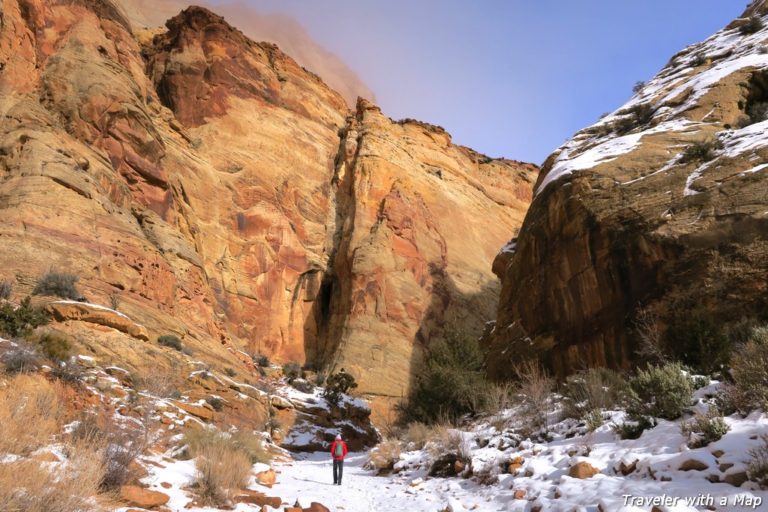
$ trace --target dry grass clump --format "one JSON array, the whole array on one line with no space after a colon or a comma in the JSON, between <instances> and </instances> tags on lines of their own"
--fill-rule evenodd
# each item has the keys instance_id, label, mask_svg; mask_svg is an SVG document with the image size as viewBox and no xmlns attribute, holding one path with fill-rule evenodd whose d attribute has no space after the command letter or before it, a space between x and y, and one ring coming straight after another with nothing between
<instances>
[{"instance_id":1,"label":"dry grass clump","mask_svg":"<svg viewBox=\"0 0 768 512\"><path fill-rule=\"evenodd\" d=\"M243 445L238 445L229 434L207 430L193 430L185 433L185 440L193 457L196 457L196 465L197 473L194 485L200 498L207 504L218 506L224 506L228 505L234 492L245 487L248 482L252 465L249 455L240 450Z\"/></svg>"},{"instance_id":2,"label":"dry grass clump","mask_svg":"<svg viewBox=\"0 0 768 512\"><path fill-rule=\"evenodd\" d=\"M555 383L554 379L550 377L539 363L534 361L527 361L516 368L515 372L518 380L516 392L520 404L519 413L523 430L529 434L548 429L548 414L550 410L550 403L549 399L554 389Z\"/></svg>"},{"instance_id":3,"label":"dry grass clump","mask_svg":"<svg viewBox=\"0 0 768 512\"><path fill-rule=\"evenodd\" d=\"M371 450L368 461L368 465L375 469L381 474L393 470L395 463L399 460L402 450L401 443L398 439L392 438L384 438L377 447Z\"/></svg>"},{"instance_id":4,"label":"dry grass clump","mask_svg":"<svg viewBox=\"0 0 768 512\"><path fill-rule=\"evenodd\" d=\"M97 500L100 483L104 472L103 457L99 448L85 443L74 443L66 447L67 459L51 468L43 467L40 462L28 459L10 463L0 464L0 510L8 512L78 512L104 510Z\"/></svg>"},{"instance_id":5,"label":"dry grass clump","mask_svg":"<svg viewBox=\"0 0 768 512\"><path fill-rule=\"evenodd\" d=\"M420 422L411 422L406 428L403 433L403 440L408 450L419 450L425 447L432 437L433 427Z\"/></svg>"},{"instance_id":6,"label":"dry grass clump","mask_svg":"<svg viewBox=\"0 0 768 512\"><path fill-rule=\"evenodd\" d=\"M11 453L19 455L25 455L50 442L52 436L60 431L63 412L63 408L60 397L61 393L60 385L49 382L40 376L23 374L18 374L7 379L4 386L0 388L0 453Z\"/></svg>"}]
</instances>

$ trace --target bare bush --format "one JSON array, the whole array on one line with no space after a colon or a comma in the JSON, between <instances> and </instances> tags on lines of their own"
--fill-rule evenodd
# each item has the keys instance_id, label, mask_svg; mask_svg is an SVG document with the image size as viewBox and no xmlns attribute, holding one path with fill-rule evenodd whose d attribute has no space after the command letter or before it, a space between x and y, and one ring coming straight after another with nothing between
<instances>
[{"instance_id":1,"label":"bare bush","mask_svg":"<svg viewBox=\"0 0 768 512\"><path fill-rule=\"evenodd\" d=\"M37 347L30 345L25 341L20 339L14 340L15 345L9 348L0 356L0 360L3 364L6 372L11 373L28 373L38 371L43 362L43 358L39 353Z\"/></svg>"},{"instance_id":2,"label":"bare bush","mask_svg":"<svg viewBox=\"0 0 768 512\"><path fill-rule=\"evenodd\" d=\"M246 486L250 475L251 462L248 456L240 451L227 434L214 431L199 431L194 434L190 431L185 435L185 439L189 445L191 453L196 459L196 468L197 472L194 485L200 498L207 504L218 506L228 506L233 492Z\"/></svg>"},{"instance_id":3,"label":"bare bush","mask_svg":"<svg viewBox=\"0 0 768 512\"><path fill-rule=\"evenodd\" d=\"M659 365L669 361L669 356L664 347L662 332L657 315L649 309L643 309L639 311L635 320L635 331L639 339L639 345L636 352L643 362Z\"/></svg>"},{"instance_id":4,"label":"bare bush","mask_svg":"<svg viewBox=\"0 0 768 512\"><path fill-rule=\"evenodd\" d=\"M748 452L750 459L747 472L749 479L758 483L763 488L768 487L768 434L761 434L761 444L749 450Z\"/></svg>"},{"instance_id":5,"label":"bare bush","mask_svg":"<svg viewBox=\"0 0 768 512\"><path fill-rule=\"evenodd\" d=\"M425 447L432 437L434 427L432 427L420 422L411 422L406 428L403 435L403 439L406 445L409 450L419 450Z\"/></svg>"},{"instance_id":6,"label":"bare bush","mask_svg":"<svg viewBox=\"0 0 768 512\"><path fill-rule=\"evenodd\" d=\"M514 391L514 386L509 383L503 383L501 384L490 384L483 398L482 403L484 412L488 414L497 414L502 411L510 408L513 404Z\"/></svg>"},{"instance_id":7,"label":"bare bush","mask_svg":"<svg viewBox=\"0 0 768 512\"><path fill-rule=\"evenodd\" d=\"M393 470L395 465L399 460L402 451L402 447L399 440L392 438L385 438L369 453L368 465L382 474Z\"/></svg>"},{"instance_id":8,"label":"bare bush","mask_svg":"<svg viewBox=\"0 0 768 512\"><path fill-rule=\"evenodd\" d=\"M13 287L12 282L8 280L2 279L4 280L0 280L0 300L7 300L11 298Z\"/></svg>"},{"instance_id":9,"label":"bare bush","mask_svg":"<svg viewBox=\"0 0 768 512\"><path fill-rule=\"evenodd\" d=\"M550 410L550 396L554 388L554 379L549 376L537 361L527 361L516 368L515 372L518 382L516 391L520 405L519 413L523 431L529 435L541 430L548 431L548 414Z\"/></svg>"}]
</instances>

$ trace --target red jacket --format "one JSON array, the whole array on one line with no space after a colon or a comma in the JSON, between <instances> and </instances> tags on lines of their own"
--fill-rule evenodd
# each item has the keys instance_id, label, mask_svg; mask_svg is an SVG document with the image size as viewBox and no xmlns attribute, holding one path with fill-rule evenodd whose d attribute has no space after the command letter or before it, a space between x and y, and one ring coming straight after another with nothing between
<instances>
[{"instance_id":1,"label":"red jacket","mask_svg":"<svg viewBox=\"0 0 768 512\"><path fill-rule=\"evenodd\" d=\"M348 453L348 449L346 444L343 440L339 441L340 440L335 440L331 445L330 451L332 456L334 460L343 460ZM335 455L338 442L341 445L343 453L340 457Z\"/></svg>"}]
</instances>

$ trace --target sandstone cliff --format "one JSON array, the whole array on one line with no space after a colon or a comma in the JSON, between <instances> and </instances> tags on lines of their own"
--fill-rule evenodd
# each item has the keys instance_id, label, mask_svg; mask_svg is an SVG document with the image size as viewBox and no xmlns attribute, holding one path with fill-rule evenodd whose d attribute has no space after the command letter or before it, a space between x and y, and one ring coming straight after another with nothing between
<instances>
[{"instance_id":1,"label":"sandstone cliff","mask_svg":"<svg viewBox=\"0 0 768 512\"><path fill-rule=\"evenodd\" d=\"M743 317L768 316L768 210L768 172L768 138L765 134L768 93L768 30L748 15L766 15L765 2L756 2L743 17L705 41L680 52L624 106L573 137L547 160L537 183L536 195L518 238L508 245L493 264L503 283L497 322L487 339L490 347L489 370L496 377L508 376L513 361L523 356L538 355L560 376L589 365L628 367L636 358L632 328L641 309L652 312L662 330L687 316L711 317L722 326Z\"/></svg>"},{"instance_id":2,"label":"sandstone cliff","mask_svg":"<svg viewBox=\"0 0 768 512\"><path fill-rule=\"evenodd\" d=\"M0 39L0 240L0 277L15 279L17 295L29 293L39 275L52 268L78 273L82 291L91 302L106 304L118 296L121 310L147 328L151 338L173 332L206 357L226 361L234 348L331 368L342 364L362 380L361 391L399 396L404 393L420 349L447 319L478 329L495 310L496 280L488 268L498 246L519 226L531 196L537 168L516 162L491 159L453 144L442 129L413 121L393 122L364 100L350 113L342 97L272 44L253 42L219 16L194 6L171 18L162 30L136 30L119 5L109 0L63 1L3 0Z\"/></svg>"}]
</instances>

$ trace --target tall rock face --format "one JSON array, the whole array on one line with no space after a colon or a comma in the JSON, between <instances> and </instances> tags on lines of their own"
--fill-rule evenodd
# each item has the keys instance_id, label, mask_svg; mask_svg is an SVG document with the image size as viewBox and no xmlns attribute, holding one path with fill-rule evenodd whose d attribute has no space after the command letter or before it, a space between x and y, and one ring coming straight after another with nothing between
<instances>
[{"instance_id":1,"label":"tall rock face","mask_svg":"<svg viewBox=\"0 0 768 512\"><path fill-rule=\"evenodd\" d=\"M657 318L660 331L689 316L708 316L721 324L768 315L768 116L768 52L768 30L746 15L766 15L765 2L757 2L742 17L707 40L676 54L665 68L620 109L578 133L546 161L537 183L535 198L519 235L497 258L493 267L503 280L497 320L488 338L490 374L498 378L508 377L514 362L524 357L539 356L559 377L586 366L629 367L636 359L636 342L631 332L640 311Z\"/></svg>"},{"instance_id":2,"label":"tall rock face","mask_svg":"<svg viewBox=\"0 0 768 512\"><path fill-rule=\"evenodd\" d=\"M350 112L342 97L271 44L252 42L218 15L192 6L171 19L162 30L134 30L120 5L110 0L65 1L3 0L0 34L0 278L13 278L17 295L29 293L40 275L51 269L77 273L82 292L90 301L106 304L117 299L121 310L148 328L150 337L174 332L198 353L223 358L223 348L260 352L279 361L297 360L329 369L343 365L363 382L362 391L399 397L405 391L422 348L447 320L468 328L479 328L495 311L497 282L488 267L499 245L518 228L530 200L537 170L534 166L489 158L453 144L444 130L412 121L393 122L363 100Z\"/></svg>"}]
</instances>

